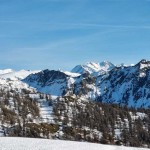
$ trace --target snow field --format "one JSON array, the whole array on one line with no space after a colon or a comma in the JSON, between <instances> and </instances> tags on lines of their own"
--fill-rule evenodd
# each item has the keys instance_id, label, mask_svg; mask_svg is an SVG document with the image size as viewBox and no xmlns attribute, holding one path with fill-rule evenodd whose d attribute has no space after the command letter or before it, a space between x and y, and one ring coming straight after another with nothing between
<instances>
[{"instance_id":1,"label":"snow field","mask_svg":"<svg viewBox=\"0 0 150 150\"><path fill-rule=\"evenodd\" d=\"M106 145L98 144L83 142L64 141L58 140L39 139L29 138L23 138L5 137L0 137L0 150L149 150L145 148L136 148L120 146L116 146Z\"/></svg>"}]
</instances>

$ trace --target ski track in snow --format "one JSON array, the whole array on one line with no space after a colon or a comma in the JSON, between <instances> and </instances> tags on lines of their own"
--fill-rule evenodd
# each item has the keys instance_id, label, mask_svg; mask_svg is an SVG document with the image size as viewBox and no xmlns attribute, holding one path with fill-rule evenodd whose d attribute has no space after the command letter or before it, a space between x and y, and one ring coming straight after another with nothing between
<instances>
[{"instance_id":1,"label":"ski track in snow","mask_svg":"<svg viewBox=\"0 0 150 150\"><path fill-rule=\"evenodd\" d=\"M56 140L42 139L26 138L22 138L6 137L5 137L0 137L0 150L149 150L145 148L136 148L120 146L116 146L106 145L98 144L83 142L64 141L60 140Z\"/></svg>"},{"instance_id":2,"label":"ski track in snow","mask_svg":"<svg viewBox=\"0 0 150 150\"><path fill-rule=\"evenodd\" d=\"M41 100L38 100L38 102L40 106L39 109L40 107L40 111L42 122L46 122L51 123L53 122L52 109L52 107L48 105L48 103L45 98L43 101L43 99L39 99Z\"/></svg>"}]
</instances>

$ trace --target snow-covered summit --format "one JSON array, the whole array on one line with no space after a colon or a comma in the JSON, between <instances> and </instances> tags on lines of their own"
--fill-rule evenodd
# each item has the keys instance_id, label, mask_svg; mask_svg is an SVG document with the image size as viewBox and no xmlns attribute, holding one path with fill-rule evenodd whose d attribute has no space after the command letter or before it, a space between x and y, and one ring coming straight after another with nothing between
<instances>
[{"instance_id":1,"label":"snow-covered summit","mask_svg":"<svg viewBox=\"0 0 150 150\"><path fill-rule=\"evenodd\" d=\"M100 63L99 62L100 68L101 69L107 72L108 71L112 70L115 66L115 65L108 61L104 61Z\"/></svg>"},{"instance_id":2,"label":"snow-covered summit","mask_svg":"<svg viewBox=\"0 0 150 150\"><path fill-rule=\"evenodd\" d=\"M35 74L32 74L27 77L23 80L22 81L26 83L32 87L43 93L49 94L57 96L62 96L67 94L70 93L77 95L79 94L83 94L83 96L90 97L90 98L95 97L95 96L98 91L95 86L94 80L92 76L89 74L82 74L82 75L77 73L63 72L58 70L58 71L53 70L49 70L47 69Z\"/></svg>"},{"instance_id":3,"label":"snow-covered summit","mask_svg":"<svg viewBox=\"0 0 150 150\"><path fill-rule=\"evenodd\" d=\"M150 96L149 92L150 76L150 64L147 60L142 60L134 66L126 66L124 65L116 66L111 63L106 61L99 63L95 63L91 62L84 65L79 65L74 68L72 72L49 70L45 70L33 75L30 75L22 81L41 92L57 96L62 96L68 94L68 92L77 95L81 95L84 97L92 99L98 99L101 101L111 103L120 103L125 105L140 108L138 107L143 107L147 108L150 107Z\"/></svg>"},{"instance_id":4,"label":"snow-covered summit","mask_svg":"<svg viewBox=\"0 0 150 150\"><path fill-rule=\"evenodd\" d=\"M97 77L97 81L100 91L100 100L104 102L104 101L108 103L118 103L123 104L129 106L140 108L140 107L149 108L150 106L150 96L149 92L150 82L150 62L145 60L142 60L134 66L121 67L117 67L110 71L107 76L106 78L102 78L102 80L98 78Z\"/></svg>"},{"instance_id":5,"label":"snow-covered summit","mask_svg":"<svg viewBox=\"0 0 150 150\"><path fill-rule=\"evenodd\" d=\"M104 74L109 71L115 67L115 65L114 65L110 62L106 61L102 61L104 62L98 63L90 62L84 65L77 65L77 66L73 68L71 72L83 74L85 73L89 73L95 75L95 74L99 75L100 74Z\"/></svg>"},{"instance_id":6,"label":"snow-covered summit","mask_svg":"<svg viewBox=\"0 0 150 150\"><path fill-rule=\"evenodd\" d=\"M4 87L10 87L10 81L12 87L16 88L18 84L21 85L20 88L26 88L29 86L35 89L40 92L57 96L62 96L71 93L77 95L81 95L81 96L95 100L99 99L101 101L111 103L119 103L134 107L141 107L150 108L150 96L149 92L150 82L150 61L145 60L141 60L140 62L135 65L130 66L126 66L123 64L119 66L116 66L111 63L106 61L99 63L90 62L85 65L79 65L74 68L71 72L59 70L51 70L47 69L42 71L33 71L23 70L17 71L9 70L5 70L6 74L0 74L0 84ZM25 82L26 84L22 83Z\"/></svg>"},{"instance_id":7,"label":"snow-covered summit","mask_svg":"<svg viewBox=\"0 0 150 150\"><path fill-rule=\"evenodd\" d=\"M150 61L143 59L138 63L137 64L136 66L139 66L140 69L149 68L150 68Z\"/></svg>"},{"instance_id":8,"label":"snow-covered summit","mask_svg":"<svg viewBox=\"0 0 150 150\"><path fill-rule=\"evenodd\" d=\"M64 90L67 88L67 79L69 76L64 73L64 72L52 70L47 69L45 70L44 70L35 74L32 74L28 76L23 80L22 81L26 83L32 87L36 88L39 91L44 93L48 93L54 95L60 96L63 95Z\"/></svg>"}]
</instances>

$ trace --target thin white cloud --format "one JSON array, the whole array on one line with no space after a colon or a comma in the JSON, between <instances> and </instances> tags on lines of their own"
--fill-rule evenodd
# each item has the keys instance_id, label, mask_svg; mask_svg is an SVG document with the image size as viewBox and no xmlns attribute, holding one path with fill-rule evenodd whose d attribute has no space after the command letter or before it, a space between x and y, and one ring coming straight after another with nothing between
<instances>
[{"instance_id":1,"label":"thin white cloud","mask_svg":"<svg viewBox=\"0 0 150 150\"><path fill-rule=\"evenodd\" d=\"M1 23L12 23L21 24L19 23L24 24L30 24L34 25L35 23L36 27L38 25L49 25L49 27L55 27L57 29L58 27L58 30L61 26L61 29L65 28L63 29L74 27L74 28L89 27L101 27L116 28L126 28L135 29L133 28L137 29L135 28L140 29L150 29L150 25L123 25L111 24L107 24L91 23L60 23L62 22L58 23L60 22L56 23L47 22L33 21L29 20L25 21L17 20L0 20ZM150 3L150 0L146 0L149 1Z\"/></svg>"},{"instance_id":2,"label":"thin white cloud","mask_svg":"<svg viewBox=\"0 0 150 150\"><path fill-rule=\"evenodd\" d=\"M132 28L135 29L133 28L142 29L150 29L150 25L146 26L147 25L117 25L113 24L115 25L109 24L99 24L85 23L72 23L74 24L69 24L67 25L77 26L92 27L102 27L117 28L124 28L129 29L127 28Z\"/></svg>"}]
</instances>

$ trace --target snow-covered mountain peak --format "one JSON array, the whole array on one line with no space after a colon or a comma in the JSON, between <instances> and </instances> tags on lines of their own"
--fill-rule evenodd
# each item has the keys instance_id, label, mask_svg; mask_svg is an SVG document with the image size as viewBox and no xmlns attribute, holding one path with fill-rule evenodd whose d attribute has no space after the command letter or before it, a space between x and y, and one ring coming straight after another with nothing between
<instances>
[{"instance_id":1,"label":"snow-covered mountain peak","mask_svg":"<svg viewBox=\"0 0 150 150\"><path fill-rule=\"evenodd\" d=\"M85 65L87 66L94 69L96 71L97 71L101 68L100 67L99 63L91 62L89 62Z\"/></svg>"},{"instance_id":2,"label":"snow-covered mountain peak","mask_svg":"<svg viewBox=\"0 0 150 150\"><path fill-rule=\"evenodd\" d=\"M78 73L82 74L87 72L88 71L85 67L84 65L78 65L74 67L74 68L70 71L74 73Z\"/></svg>"},{"instance_id":3,"label":"snow-covered mountain peak","mask_svg":"<svg viewBox=\"0 0 150 150\"><path fill-rule=\"evenodd\" d=\"M100 65L100 66L113 65L111 62L107 61L103 61L99 63Z\"/></svg>"},{"instance_id":4,"label":"snow-covered mountain peak","mask_svg":"<svg viewBox=\"0 0 150 150\"><path fill-rule=\"evenodd\" d=\"M44 70L34 74L32 74L28 76L23 80L22 81L26 83L32 87L36 88L39 91L45 93L50 93L50 94L59 96L62 95L67 86L67 79L69 76L64 73L64 72L52 70L51 70L48 69Z\"/></svg>"},{"instance_id":5,"label":"snow-covered mountain peak","mask_svg":"<svg viewBox=\"0 0 150 150\"><path fill-rule=\"evenodd\" d=\"M150 61L148 61L144 59L143 59L136 65L140 67L138 68L141 69L141 70L145 68L146 69L150 68Z\"/></svg>"},{"instance_id":6,"label":"snow-covered mountain peak","mask_svg":"<svg viewBox=\"0 0 150 150\"><path fill-rule=\"evenodd\" d=\"M108 61L104 61L99 64L100 68L101 69L105 71L109 71L115 67L115 65Z\"/></svg>"},{"instance_id":7,"label":"snow-covered mountain peak","mask_svg":"<svg viewBox=\"0 0 150 150\"><path fill-rule=\"evenodd\" d=\"M99 63L90 62L86 64L76 66L71 72L60 70L51 70L47 69L42 71L31 71L25 70L15 71L4 74L0 74L1 79L0 84L9 86L8 82L13 82L14 86L16 83L14 82L21 81L18 83L25 82L29 86L35 89L40 92L57 96L61 96L72 93L73 94L83 96L92 99L100 99L101 101L110 102L122 103L131 106L135 106L135 100L137 100L136 107L142 107L142 104L145 108L150 106L149 100L150 100L149 88L150 86L150 61L145 60L141 60L140 62L133 66L126 66L123 64L119 66L116 66L111 63L106 61ZM25 88L24 84L22 87Z\"/></svg>"},{"instance_id":8,"label":"snow-covered mountain peak","mask_svg":"<svg viewBox=\"0 0 150 150\"><path fill-rule=\"evenodd\" d=\"M138 63L146 63L150 61L145 60L147 59L143 59Z\"/></svg>"},{"instance_id":9,"label":"snow-covered mountain peak","mask_svg":"<svg viewBox=\"0 0 150 150\"><path fill-rule=\"evenodd\" d=\"M88 73L95 75L104 74L109 71L115 67L116 66L111 63L107 61L104 61L100 63L90 62L89 62L83 65L77 65L77 66L73 68L71 72L77 73L81 74Z\"/></svg>"}]
</instances>

